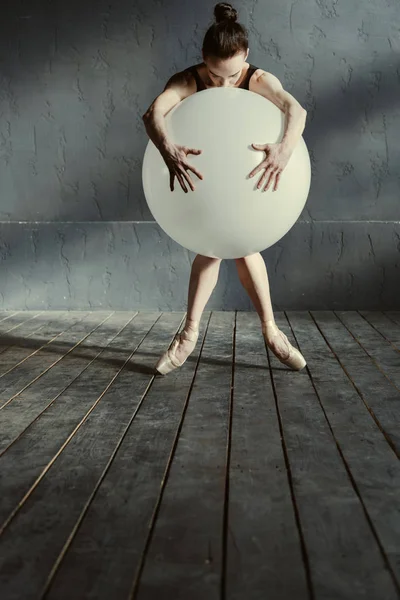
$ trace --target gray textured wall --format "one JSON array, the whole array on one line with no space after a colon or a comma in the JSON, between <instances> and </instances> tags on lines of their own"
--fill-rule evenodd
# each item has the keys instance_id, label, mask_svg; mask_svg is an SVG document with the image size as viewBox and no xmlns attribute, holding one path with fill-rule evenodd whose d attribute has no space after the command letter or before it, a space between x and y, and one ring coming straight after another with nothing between
<instances>
[{"instance_id":1,"label":"gray textured wall","mask_svg":"<svg viewBox=\"0 0 400 600\"><path fill-rule=\"evenodd\" d=\"M144 198L141 182L142 158L148 139L140 116L163 88L171 74L201 60L201 44L216 2L204 1L121 0L5 2L0 23L0 206L1 308L92 308L185 310L191 262L195 256L168 238L154 221ZM254 0L235 4L241 22L249 28L250 62L273 73L309 112L304 137L311 155L313 178L308 202L297 224L277 244L263 252L269 274L274 308L400 308L400 227L399 223L400 157L400 3L396 0ZM253 309L239 282L233 261L222 261L219 283L209 302L208 309Z\"/></svg>"}]
</instances>

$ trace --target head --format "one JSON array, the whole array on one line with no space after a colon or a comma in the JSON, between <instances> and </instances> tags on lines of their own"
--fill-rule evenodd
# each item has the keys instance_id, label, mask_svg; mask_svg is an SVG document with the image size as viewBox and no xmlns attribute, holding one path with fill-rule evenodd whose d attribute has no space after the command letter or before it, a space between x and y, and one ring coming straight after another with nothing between
<instances>
[{"instance_id":1,"label":"head","mask_svg":"<svg viewBox=\"0 0 400 600\"><path fill-rule=\"evenodd\" d=\"M234 86L240 77L249 52L248 43L247 31L241 24L237 23L237 12L229 3L218 3L214 9L215 21L207 31L204 38L202 50L203 59L207 67L208 73L210 78L216 86Z\"/></svg>"}]
</instances>

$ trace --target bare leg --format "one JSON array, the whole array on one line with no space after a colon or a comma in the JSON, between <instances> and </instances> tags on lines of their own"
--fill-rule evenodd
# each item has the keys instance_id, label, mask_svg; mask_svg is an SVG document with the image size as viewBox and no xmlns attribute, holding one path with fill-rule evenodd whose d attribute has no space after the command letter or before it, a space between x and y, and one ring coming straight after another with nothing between
<instances>
[{"instance_id":1,"label":"bare leg","mask_svg":"<svg viewBox=\"0 0 400 600\"><path fill-rule=\"evenodd\" d=\"M202 314L206 305L217 282L222 259L213 258L197 254L192 264L188 294L188 303L187 314L184 329L188 331L194 331L198 329ZM178 346L175 355L180 362L187 357L194 349L195 343L188 340L181 340Z\"/></svg>"},{"instance_id":2,"label":"bare leg","mask_svg":"<svg viewBox=\"0 0 400 600\"><path fill-rule=\"evenodd\" d=\"M265 263L260 253L256 253L251 255L244 257L235 260L239 278L243 286L249 295L262 323L265 323L270 320L274 320L272 305L270 295L269 282Z\"/></svg>"},{"instance_id":3,"label":"bare leg","mask_svg":"<svg viewBox=\"0 0 400 600\"><path fill-rule=\"evenodd\" d=\"M251 255L237 259L235 261L240 281L247 292L259 316L265 335L268 345L281 357L286 359L289 355L287 337L280 331L280 335L273 335L276 331L274 326L269 323L275 324L270 294L269 282L265 263L263 258L259 252Z\"/></svg>"}]
</instances>

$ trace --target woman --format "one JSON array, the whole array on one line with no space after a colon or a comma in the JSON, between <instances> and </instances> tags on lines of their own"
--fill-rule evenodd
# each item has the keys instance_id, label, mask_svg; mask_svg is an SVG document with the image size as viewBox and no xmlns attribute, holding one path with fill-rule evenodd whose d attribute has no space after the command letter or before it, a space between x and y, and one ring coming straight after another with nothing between
<instances>
[{"instance_id":1,"label":"woman","mask_svg":"<svg viewBox=\"0 0 400 600\"><path fill-rule=\"evenodd\" d=\"M168 139L164 121L165 114L179 102L193 93L212 87L239 87L257 92L257 79L264 71L246 62L249 51L247 33L244 27L236 22L237 12L229 3L219 3L214 7L215 22L208 30L204 38L202 52L204 62L188 68L170 78L162 94L157 97L143 117L146 127L146 131L161 153L170 173L170 188L172 192L175 176L183 190L188 193L187 184L193 191L195 187L187 171L192 171L199 179L203 178L201 173L187 161L187 154L198 154L202 151L174 144ZM183 364L194 349L198 338L200 318L218 279L221 260L197 254L192 265L188 296L188 307L185 325L182 331L176 335L170 347L160 358L155 367L160 374L166 374ZM265 264L260 252L235 260L240 280L250 297L261 320L263 336L268 346L280 361L294 370L301 370L307 364L300 352L292 346L284 333L278 329L274 321L269 289L269 283ZM258 188L268 174L270 176L266 189L268 189L273 175L276 175L275 190L279 179L279 173L266 173L261 177ZM260 166L253 170L253 175L260 170Z\"/></svg>"}]
</instances>

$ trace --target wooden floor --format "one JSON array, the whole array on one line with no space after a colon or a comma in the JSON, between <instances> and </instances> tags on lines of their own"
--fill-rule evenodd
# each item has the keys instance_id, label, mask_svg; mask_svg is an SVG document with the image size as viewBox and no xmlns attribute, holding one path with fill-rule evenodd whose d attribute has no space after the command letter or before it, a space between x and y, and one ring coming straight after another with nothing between
<instances>
[{"instance_id":1,"label":"wooden floor","mask_svg":"<svg viewBox=\"0 0 400 600\"><path fill-rule=\"evenodd\" d=\"M185 313L125 312L7 312L0 313L0 599L5 600L47 599L232 600L392 600L400 595L400 312L326 311L275 313L276 323L302 352L309 364L300 372L290 371L266 348L255 312L205 312L197 346L183 367L164 377L155 374L154 365L184 320Z\"/></svg>"}]
</instances>

